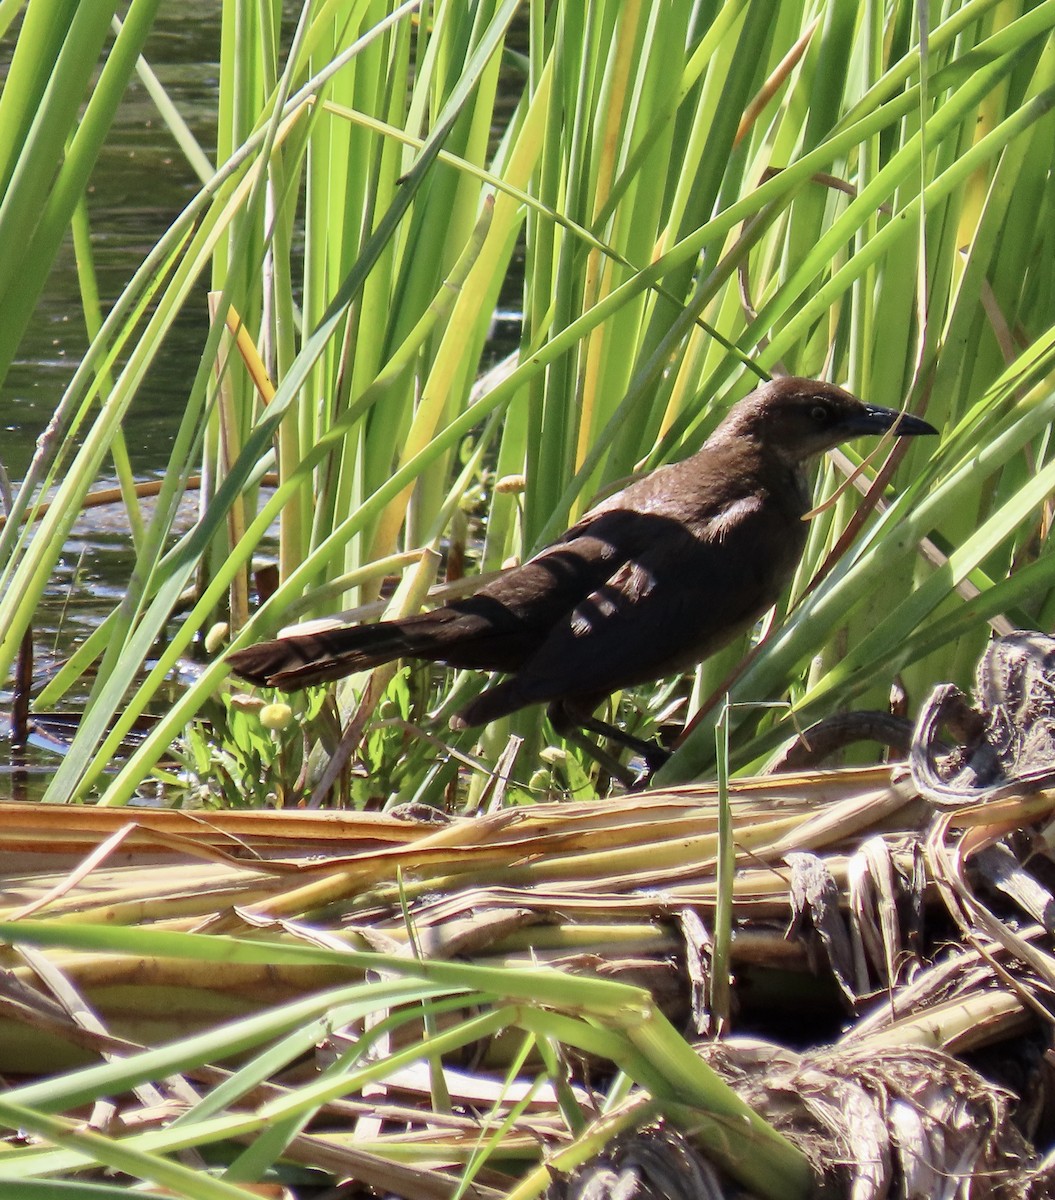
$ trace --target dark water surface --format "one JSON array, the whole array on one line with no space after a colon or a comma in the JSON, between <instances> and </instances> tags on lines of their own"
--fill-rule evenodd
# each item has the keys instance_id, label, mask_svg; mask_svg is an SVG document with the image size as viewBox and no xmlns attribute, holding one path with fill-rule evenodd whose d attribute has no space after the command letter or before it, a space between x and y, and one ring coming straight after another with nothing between
<instances>
[{"instance_id":1,"label":"dark water surface","mask_svg":"<svg viewBox=\"0 0 1055 1200\"><path fill-rule=\"evenodd\" d=\"M148 252L197 190L197 182L137 78L123 100L90 184L89 206L98 283L104 309L116 299ZM67 239L10 372L0 388L0 456L13 480L22 479L37 437L46 426L87 345L72 243ZM214 157L221 7L217 0L184 0L161 7L145 56L208 156ZM169 339L161 360L136 399L126 432L136 472L148 476L163 470L191 377L206 336L205 281L199 299L191 306ZM0 73L5 74L13 45L0 44Z\"/></svg>"},{"instance_id":2,"label":"dark water surface","mask_svg":"<svg viewBox=\"0 0 1055 1200\"><path fill-rule=\"evenodd\" d=\"M104 312L120 294L149 251L198 189L198 181L156 111L142 83L135 79L124 97L90 183L89 210L97 280ZM0 389L0 458L16 488L33 454L35 442L48 423L88 344L71 239L66 239L16 358ZM133 558L124 510L117 505L90 510L77 523L39 608L34 633L38 669L66 656L119 601ZM219 0L184 0L161 7L144 55L208 157L214 159L221 11ZM137 478L162 475L207 333L206 278L169 336L160 358L137 395L124 427ZM14 41L13 35L0 44L0 80L5 79ZM30 768L39 778L55 760L30 754ZM0 735L0 767L7 760L7 741ZM0 780L0 799L11 793ZM5 710L10 692L2 694Z\"/></svg>"}]
</instances>

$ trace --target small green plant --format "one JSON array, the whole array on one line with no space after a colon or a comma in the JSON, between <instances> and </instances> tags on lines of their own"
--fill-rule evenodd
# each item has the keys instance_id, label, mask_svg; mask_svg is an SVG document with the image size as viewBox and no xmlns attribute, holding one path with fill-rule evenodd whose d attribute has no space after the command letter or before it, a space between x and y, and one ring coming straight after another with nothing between
<instances>
[{"instance_id":1,"label":"small green plant","mask_svg":"<svg viewBox=\"0 0 1055 1200\"><path fill-rule=\"evenodd\" d=\"M220 690L188 725L177 752L190 802L236 808L297 806L310 798L314 783L339 744L344 726L330 687L320 687L289 695L267 689L252 692ZM408 742L413 741L419 707L428 698L414 694L412 668L404 666L389 683L367 725L334 802L357 809L378 808L405 783Z\"/></svg>"},{"instance_id":2,"label":"small green plant","mask_svg":"<svg viewBox=\"0 0 1055 1200\"><path fill-rule=\"evenodd\" d=\"M411 737L411 722L417 699L412 688L412 672L410 667L402 667L389 683L367 728L360 750L361 771L353 773L349 786L351 804L356 808L377 807L391 795L397 794L405 768L408 741Z\"/></svg>"},{"instance_id":3,"label":"small green plant","mask_svg":"<svg viewBox=\"0 0 1055 1200\"><path fill-rule=\"evenodd\" d=\"M199 715L187 725L180 755L189 799L200 804L236 808L287 807L298 802L302 789L301 780L308 750L327 725L332 729L333 721L326 718L327 696L325 689L312 689L288 704L285 696L275 701L239 692L220 692L205 705Z\"/></svg>"}]
</instances>

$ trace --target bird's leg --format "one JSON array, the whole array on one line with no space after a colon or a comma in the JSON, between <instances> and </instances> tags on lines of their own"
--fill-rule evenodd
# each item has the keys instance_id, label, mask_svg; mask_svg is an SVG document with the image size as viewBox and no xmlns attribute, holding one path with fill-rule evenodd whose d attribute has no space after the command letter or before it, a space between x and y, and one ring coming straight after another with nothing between
<instances>
[{"instance_id":1,"label":"bird's leg","mask_svg":"<svg viewBox=\"0 0 1055 1200\"><path fill-rule=\"evenodd\" d=\"M646 780L670 757L669 753L656 742L641 739L595 717L569 700L559 700L549 704L547 714L555 730L566 739L580 746L614 778L629 788L640 787L643 781L599 745L584 735L584 729L601 737L611 739L644 758L647 766Z\"/></svg>"},{"instance_id":2,"label":"bird's leg","mask_svg":"<svg viewBox=\"0 0 1055 1200\"><path fill-rule=\"evenodd\" d=\"M556 732L566 740L580 747L591 758L613 779L621 783L629 790L637 784L637 777L615 757L607 752L601 745L586 736L576 721L567 717L560 702L554 702L546 711Z\"/></svg>"},{"instance_id":3,"label":"bird's leg","mask_svg":"<svg viewBox=\"0 0 1055 1200\"><path fill-rule=\"evenodd\" d=\"M590 715L581 720L582 727L600 736L611 738L643 758L648 766L650 775L664 765L671 756L671 752L662 747L657 741L639 738Z\"/></svg>"}]
</instances>

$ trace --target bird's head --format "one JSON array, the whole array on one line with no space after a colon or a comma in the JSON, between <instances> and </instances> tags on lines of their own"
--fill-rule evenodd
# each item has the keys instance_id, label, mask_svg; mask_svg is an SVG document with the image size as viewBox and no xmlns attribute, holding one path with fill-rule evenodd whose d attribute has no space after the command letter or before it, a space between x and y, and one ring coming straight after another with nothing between
<instances>
[{"instance_id":1,"label":"bird's head","mask_svg":"<svg viewBox=\"0 0 1055 1200\"><path fill-rule=\"evenodd\" d=\"M934 427L919 418L890 409L867 404L833 384L797 377L782 377L764 384L733 406L714 434L718 438L752 439L787 462L798 465L843 442L860 436L880 434L890 430L898 437L938 433Z\"/></svg>"}]
</instances>

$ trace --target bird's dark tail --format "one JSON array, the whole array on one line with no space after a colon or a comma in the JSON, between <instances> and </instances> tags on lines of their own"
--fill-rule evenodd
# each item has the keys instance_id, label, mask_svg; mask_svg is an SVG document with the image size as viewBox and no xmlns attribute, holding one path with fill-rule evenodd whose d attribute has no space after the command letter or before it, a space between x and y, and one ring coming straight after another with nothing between
<instances>
[{"instance_id":1,"label":"bird's dark tail","mask_svg":"<svg viewBox=\"0 0 1055 1200\"><path fill-rule=\"evenodd\" d=\"M334 680L378 666L401 657L438 657L442 654L443 626L429 613L403 620L356 626L341 626L286 636L260 643L232 653L227 660L236 674L255 684L293 690Z\"/></svg>"}]
</instances>

